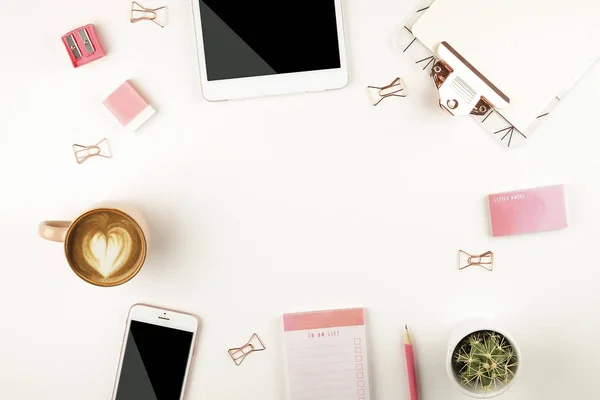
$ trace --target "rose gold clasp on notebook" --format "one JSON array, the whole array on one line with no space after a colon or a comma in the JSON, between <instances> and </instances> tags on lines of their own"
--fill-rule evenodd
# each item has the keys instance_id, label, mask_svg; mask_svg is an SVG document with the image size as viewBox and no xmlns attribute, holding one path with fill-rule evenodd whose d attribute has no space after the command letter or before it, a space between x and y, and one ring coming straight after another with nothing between
<instances>
[{"instance_id":1,"label":"rose gold clasp on notebook","mask_svg":"<svg viewBox=\"0 0 600 400\"><path fill-rule=\"evenodd\" d=\"M458 269L461 270L471 266L479 266L489 271L493 270L493 251L488 251L479 255L472 255L462 250L459 250L459 262Z\"/></svg>"},{"instance_id":2,"label":"rose gold clasp on notebook","mask_svg":"<svg viewBox=\"0 0 600 400\"><path fill-rule=\"evenodd\" d=\"M442 60L438 60L433 66L431 71L431 75L437 88L440 89L446 80L454 70L446 63ZM486 114L494 106L482 95L479 100L472 109L470 113L472 115L481 116ZM440 98L440 108L452 115L454 114L449 110L455 110L459 105L459 99L446 99L443 105L444 100Z\"/></svg>"},{"instance_id":3,"label":"rose gold clasp on notebook","mask_svg":"<svg viewBox=\"0 0 600 400\"><path fill-rule=\"evenodd\" d=\"M446 42L442 42L437 49L437 60L432 67L431 75L439 93L439 106L452 115L475 115L479 116L487 114L492 108L504 108L510 104L510 98L505 94L472 65L456 50Z\"/></svg>"},{"instance_id":4,"label":"rose gold clasp on notebook","mask_svg":"<svg viewBox=\"0 0 600 400\"><path fill-rule=\"evenodd\" d=\"M253 352L266 350L264 345L256 333L254 333L251 337L246 344L238 348L232 348L228 350L228 352L233 361L238 366L242 363L246 356Z\"/></svg>"},{"instance_id":5,"label":"rose gold clasp on notebook","mask_svg":"<svg viewBox=\"0 0 600 400\"><path fill-rule=\"evenodd\" d=\"M147 8L134 1L132 4L130 20L131 23L134 23L145 20L153 22L162 28L166 25L166 18L167 6L163 6L158 8L153 9Z\"/></svg>"}]
</instances>

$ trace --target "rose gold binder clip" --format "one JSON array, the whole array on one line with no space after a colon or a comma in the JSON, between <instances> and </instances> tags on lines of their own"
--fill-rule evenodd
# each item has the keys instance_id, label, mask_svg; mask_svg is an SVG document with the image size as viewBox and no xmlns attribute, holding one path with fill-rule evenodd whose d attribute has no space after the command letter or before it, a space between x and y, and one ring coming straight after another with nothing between
<instances>
[{"instance_id":1,"label":"rose gold binder clip","mask_svg":"<svg viewBox=\"0 0 600 400\"><path fill-rule=\"evenodd\" d=\"M251 337L248 342L241 347L237 348L232 348L228 350L229 355L237 366L241 364L247 355L253 352L266 350L264 345L256 333L254 333Z\"/></svg>"},{"instance_id":2,"label":"rose gold binder clip","mask_svg":"<svg viewBox=\"0 0 600 400\"><path fill-rule=\"evenodd\" d=\"M134 23L145 20L154 22L154 23L162 28L166 25L167 11L167 6L163 6L158 8L153 9L147 8L134 1L132 4L130 20L131 23Z\"/></svg>"},{"instance_id":3,"label":"rose gold binder clip","mask_svg":"<svg viewBox=\"0 0 600 400\"><path fill-rule=\"evenodd\" d=\"M391 83L387 85L382 87L372 86L367 86L367 91L370 99L373 106L377 106L380 102L389 97L406 97L406 94L402 93L404 91L404 87L401 78L397 77Z\"/></svg>"},{"instance_id":4,"label":"rose gold binder clip","mask_svg":"<svg viewBox=\"0 0 600 400\"><path fill-rule=\"evenodd\" d=\"M105 138L100 141L96 145L86 146L75 144L72 146L75 157L78 164L82 164L84 162L89 158L97 156L107 158L111 158L112 156L109 149L107 139Z\"/></svg>"},{"instance_id":5,"label":"rose gold binder clip","mask_svg":"<svg viewBox=\"0 0 600 400\"><path fill-rule=\"evenodd\" d=\"M459 262L458 269L461 270L471 266L479 266L489 271L493 271L493 251L488 251L479 255L472 255L462 250L459 250Z\"/></svg>"},{"instance_id":6,"label":"rose gold binder clip","mask_svg":"<svg viewBox=\"0 0 600 400\"><path fill-rule=\"evenodd\" d=\"M444 41L437 46L437 58L431 70L431 75L439 93L439 106L452 115L474 115L481 116L487 114L490 109L507 107L510 103L510 98L499 89L471 64L456 50L448 42Z\"/></svg>"}]
</instances>

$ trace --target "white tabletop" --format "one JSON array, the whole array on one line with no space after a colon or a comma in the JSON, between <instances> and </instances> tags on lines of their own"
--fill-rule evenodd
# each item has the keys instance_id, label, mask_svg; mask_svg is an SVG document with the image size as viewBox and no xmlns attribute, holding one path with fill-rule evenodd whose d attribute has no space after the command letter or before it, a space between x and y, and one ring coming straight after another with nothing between
<instances>
[{"instance_id":1,"label":"white tabletop","mask_svg":"<svg viewBox=\"0 0 600 400\"><path fill-rule=\"evenodd\" d=\"M108 399L112 390L127 311L134 302L145 302L195 313L203 322L189 386L188 399L285 399L281 320L282 312L356 306L368 308L373 399L385 400L408 399L401 334L405 322L413 331L423 399L460 399L445 373L445 352L451 327L463 319L486 316L497 320L519 343L524 361L519 381L503 397L511 400L597 398L597 377L600 370L600 299L597 249L600 236L600 136L598 132L600 69L596 65L527 143L516 149L507 150L467 118L451 118L437 107L435 90L423 72L389 43L392 34L418 5L418 0L345 1L345 13L351 84L340 91L210 104L201 98L190 1L168 0L170 22L164 30L150 23L130 24L128 0L5 1L0 12L1 71L0 76L1 264L0 399ZM135 279L119 288L97 288L82 281L68 268L60 245L37 237L37 224L44 219L72 218L93 203L103 200L128 201L140 207L149 219L154 240L146 265ZM490 237L485 196L489 193L558 183L567 183L569 228L562 231L506 238ZM132 79L159 112L135 134L123 130L100 102L125 79ZM74 70L59 38L65 33L88 22L96 24L108 53L107 57ZM389 83L396 76L403 77L410 93L407 99L388 99L376 108L370 105L364 87ZM497 263L492 274L478 269L456 271L456 252L461 248L473 252L495 251ZM108 137L115 157L76 164L71 144L92 144ZM254 331L261 336L268 350L251 356L236 368L226 350L243 344ZM143 5L162 5L154 0Z\"/></svg>"}]
</instances>

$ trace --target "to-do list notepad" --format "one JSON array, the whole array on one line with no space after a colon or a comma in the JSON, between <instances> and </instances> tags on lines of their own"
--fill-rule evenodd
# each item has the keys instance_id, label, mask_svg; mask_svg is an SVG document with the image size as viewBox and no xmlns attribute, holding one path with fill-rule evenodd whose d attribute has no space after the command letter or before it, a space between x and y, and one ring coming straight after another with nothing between
<instances>
[{"instance_id":1,"label":"to-do list notepad","mask_svg":"<svg viewBox=\"0 0 600 400\"><path fill-rule=\"evenodd\" d=\"M370 400L369 389L368 366L364 310L363 308L332 310L301 313L283 314L283 321L288 380L288 400Z\"/></svg>"}]
</instances>

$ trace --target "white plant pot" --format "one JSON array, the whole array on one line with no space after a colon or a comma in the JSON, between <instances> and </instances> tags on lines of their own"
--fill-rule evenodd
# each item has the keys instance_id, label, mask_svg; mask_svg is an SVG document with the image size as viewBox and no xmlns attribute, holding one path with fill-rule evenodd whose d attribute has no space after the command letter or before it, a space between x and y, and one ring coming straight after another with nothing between
<instances>
[{"instance_id":1,"label":"white plant pot","mask_svg":"<svg viewBox=\"0 0 600 400\"><path fill-rule=\"evenodd\" d=\"M514 383L518 376L518 372L522 367L522 359L520 350L516 342L511 336L501 329L496 326L493 322L484 320L469 320L461 323L456 326L452 332L449 339L447 358L446 362L447 372L451 382L455 386L465 395L473 398L484 399L492 398L498 396L508 390ZM493 331L498 333L505 337L512 347L515 352L518 362L519 363L515 371L515 375L510 383L497 390L479 391L474 391L467 387L460 385L452 366L454 351L456 347L462 339L477 331Z\"/></svg>"}]
</instances>

